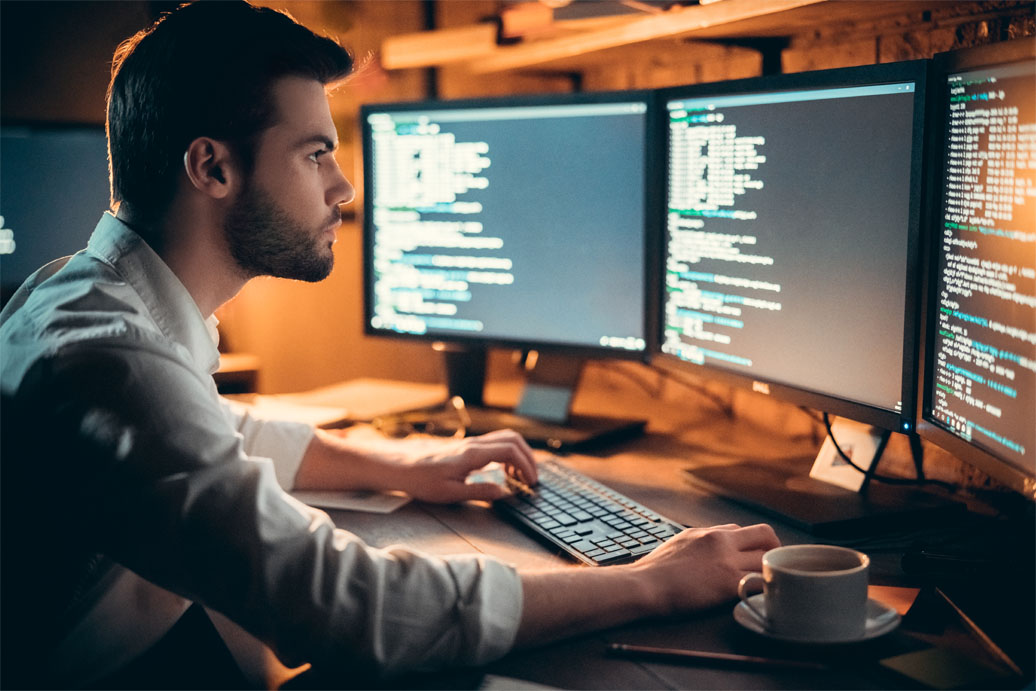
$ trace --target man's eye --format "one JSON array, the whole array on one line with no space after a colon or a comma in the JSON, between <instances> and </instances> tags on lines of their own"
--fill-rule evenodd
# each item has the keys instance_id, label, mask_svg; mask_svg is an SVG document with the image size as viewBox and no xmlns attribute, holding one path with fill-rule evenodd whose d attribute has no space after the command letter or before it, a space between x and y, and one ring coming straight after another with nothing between
<instances>
[{"instance_id":1,"label":"man's eye","mask_svg":"<svg viewBox=\"0 0 1036 691\"><path fill-rule=\"evenodd\" d=\"M307 157L314 162L319 164L319 158L329 152L325 149L314 152Z\"/></svg>"}]
</instances>

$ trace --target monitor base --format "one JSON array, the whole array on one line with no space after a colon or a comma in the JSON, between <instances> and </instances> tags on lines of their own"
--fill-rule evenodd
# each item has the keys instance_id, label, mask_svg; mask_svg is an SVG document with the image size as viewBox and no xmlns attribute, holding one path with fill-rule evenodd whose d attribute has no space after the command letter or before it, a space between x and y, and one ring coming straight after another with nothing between
<instances>
[{"instance_id":1,"label":"monitor base","mask_svg":"<svg viewBox=\"0 0 1036 691\"><path fill-rule=\"evenodd\" d=\"M387 430L398 427L401 432L411 431L437 434L452 435L463 428L464 436L473 436L503 429L514 429L533 446L559 451L582 450L635 437L642 434L647 421L599 416L570 415L566 421L560 423L542 420L516 413L504 408L476 406L465 406L464 411L467 417L462 427L461 414L456 410L446 407L415 411L379 420L378 426Z\"/></svg>"},{"instance_id":2,"label":"monitor base","mask_svg":"<svg viewBox=\"0 0 1036 691\"><path fill-rule=\"evenodd\" d=\"M691 468L684 471L688 480L716 494L783 521L819 537L834 538L856 537L944 524L947 520L964 517L966 510L965 504L936 496L918 489L871 482L863 492L856 492L808 477L812 459L805 458L779 465L759 462L745 462L731 465Z\"/></svg>"}]
</instances>

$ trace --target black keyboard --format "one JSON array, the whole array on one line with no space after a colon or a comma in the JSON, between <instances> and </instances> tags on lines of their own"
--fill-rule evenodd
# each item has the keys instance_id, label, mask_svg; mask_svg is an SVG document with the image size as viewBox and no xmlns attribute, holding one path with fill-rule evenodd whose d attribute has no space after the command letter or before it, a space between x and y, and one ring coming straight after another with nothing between
<instances>
[{"instance_id":1,"label":"black keyboard","mask_svg":"<svg viewBox=\"0 0 1036 691\"><path fill-rule=\"evenodd\" d=\"M644 506L596 481L553 460L538 463L539 483L532 488L512 478L506 478L514 494L495 503L494 507L507 518L515 521L549 543L560 548L580 561L592 565L614 564L632 561L648 553L682 530L684 526L663 517Z\"/></svg>"}]
</instances>

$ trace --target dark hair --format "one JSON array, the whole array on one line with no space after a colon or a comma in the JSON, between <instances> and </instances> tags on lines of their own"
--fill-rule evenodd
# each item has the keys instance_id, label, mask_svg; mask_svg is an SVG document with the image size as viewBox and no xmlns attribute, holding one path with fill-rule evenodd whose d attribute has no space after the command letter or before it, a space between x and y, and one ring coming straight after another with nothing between
<instances>
[{"instance_id":1,"label":"dark hair","mask_svg":"<svg viewBox=\"0 0 1036 691\"><path fill-rule=\"evenodd\" d=\"M136 220L149 224L164 214L173 197L187 145L201 135L228 142L247 170L251 167L256 136L274 123L276 113L270 90L272 82L283 76L303 76L327 85L346 76L352 68L352 57L333 39L317 35L285 13L240 2L204 1L182 6L159 19L155 24L124 41L115 52L109 89L106 127L108 139L113 204L125 204Z\"/></svg>"}]
</instances>

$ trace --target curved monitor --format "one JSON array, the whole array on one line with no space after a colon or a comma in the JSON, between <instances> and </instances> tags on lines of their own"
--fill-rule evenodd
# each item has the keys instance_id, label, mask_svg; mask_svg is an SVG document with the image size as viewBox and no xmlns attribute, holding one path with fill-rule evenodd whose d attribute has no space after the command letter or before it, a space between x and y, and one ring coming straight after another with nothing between
<instances>
[{"instance_id":1,"label":"curved monitor","mask_svg":"<svg viewBox=\"0 0 1036 691\"><path fill-rule=\"evenodd\" d=\"M364 260L365 329L368 334L469 344L555 350L576 355L641 358L648 352L650 333L646 274L649 258L648 204L653 102L650 91L603 94L561 95L458 101L365 105L361 111L364 164Z\"/></svg>"},{"instance_id":2,"label":"curved monitor","mask_svg":"<svg viewBox=\"0 0 1036 691\"><path fill-rule=\"evenodd\" d=\"M924 328L924 363L918 421L918 433L1031 499L1036 498L1036 41L1029 39L936 56L933 83L933 191L928 286Z\"/></svg>"},{"instance_id":3,"label":"curved monitor","mask_svg":"<svg viewBox=\"0 0 1036 691\"><path fill-rule=\"evenodd\" d=\"M916 384L916 331L926 62L914 61L672 88L661 92L660 107L667 122L666 194L659 364L725 378L764 393L894 431L913 430Z\"/></svg>"}]
</instances>

